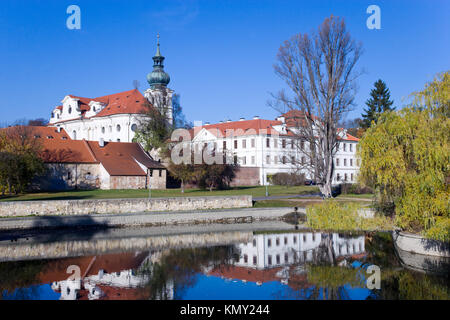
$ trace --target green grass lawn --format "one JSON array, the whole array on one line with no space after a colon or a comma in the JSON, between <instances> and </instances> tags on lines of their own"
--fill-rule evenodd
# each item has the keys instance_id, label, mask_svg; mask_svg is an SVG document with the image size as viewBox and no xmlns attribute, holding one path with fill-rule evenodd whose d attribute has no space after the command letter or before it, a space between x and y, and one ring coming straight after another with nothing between
<instances>
[{"instance_id":1,"label":"green grass lawn","mask_svg":"<svg viewBox=\"0 0 450 320\"><path fill-rule=\"evenodd\" d=\"M41 200L94 199L130 198L145 198L149 197L149 190L131 190L100 190L78 191L53 192L21 194L16 196L8 196L0 197L0 201L20 201ZM200 189L186 189L184 193L181 193L181 189L151 190L151 198L171 197L192 196L215 196L238 195L251 195L254 197L265 197L265 186L249 186L247 187L238 187L225 190L215 190L211 191ZM310 194L318 192L318 188L314 186L295 186L291 187L277 186L268 186L269 196L278 195L287 195Z\"/></svg>"}]
</instances>

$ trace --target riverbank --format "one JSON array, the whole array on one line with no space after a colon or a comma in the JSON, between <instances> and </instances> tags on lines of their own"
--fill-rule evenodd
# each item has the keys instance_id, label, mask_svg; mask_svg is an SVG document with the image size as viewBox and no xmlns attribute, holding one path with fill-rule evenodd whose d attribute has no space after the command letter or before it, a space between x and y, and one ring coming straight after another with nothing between
<instances>
[{"instance_id":1,"label":"riverbank","mask_svg":"<svg viewBox=\"0 0 450 320\"><path fill-rule=\"evenodd\" d=\"M279 220L285 215L294 211L294 208L243 208L239 209L208 210L196 211L168 212L155 212L116 214L96 214L72 216L51 216L11 218L0 219L0 231L27 229L70 228L91 227L103 228L133 226L142 226L189 225L219 223L236 223L273 220ZM305 212L302 208L298 212Z\"/></svg>"},{"instance_id":2,"label":"riverbank","mask_svg":"<svg viewBox=\"0 0 450 320\"><path fill-rule=\"evenodd\" d=\"M96 214L117 214L146 212L169 211L203 210L214 209L245 208L252 207L252 196L246 195L238 196L191 197L131 199L105 199L83 200L52 200L0 202L0 217L17 217L34 215L39 216L74 216Z\"/></svg>"}]
</instances>

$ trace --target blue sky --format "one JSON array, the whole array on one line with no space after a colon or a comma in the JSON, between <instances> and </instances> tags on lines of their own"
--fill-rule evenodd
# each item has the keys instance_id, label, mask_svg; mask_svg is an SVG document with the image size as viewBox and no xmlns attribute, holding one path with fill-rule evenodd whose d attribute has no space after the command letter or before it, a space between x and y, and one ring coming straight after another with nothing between
<instances>
[{"instance_id":1,"label":"blue sky","mask_svg":"<svg viewBox=\"0 0 450 320\"><path fill-rule=\"evenodd\" d=\"M364 53L357 67L366 71L358 80L359 91L356 97L357 106L348 118L360 116L374 82L380 78L387 83L396 106L402 106L409 93L419 89L437 73L450 68L450 2L446 0L393 0L387 1L373 0L245 1L181 0L145 1L105 0L45 0L1 0L0 5L0 93L1 99L0 122L10 122L22 118L48 117L53 107L59 104L66 94L95 97L132 89L133 80L140 80L140 91L147 89L146 74L151 71L157 32L161 33L161 51L166 57L165 68L171 77L170 87L181 95L181 102L188 119L215 122L225 119L251 118L255 115L271 119L278 113L266 105L270 92L277 92L284 85L272 70L280 43L297 33L311 32L331 14L345 18L351 35L363 43ZM381 9L381 30L370 30L365 26L368 15L365 8L376 3ZM81 9L81 30L66 29L67 7L76 3Z\"/></svg>"}]
</instances>

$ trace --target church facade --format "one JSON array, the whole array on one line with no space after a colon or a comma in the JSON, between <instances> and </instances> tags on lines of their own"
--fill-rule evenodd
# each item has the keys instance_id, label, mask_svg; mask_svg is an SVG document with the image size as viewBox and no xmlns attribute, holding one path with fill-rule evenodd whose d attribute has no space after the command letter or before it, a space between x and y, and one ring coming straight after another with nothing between
<instances>
[{"instance_id":1,"label":"church facade","mask_svg":"<svg viewBox=\"0 0 450 320\"><path fill-rule=\"evenodd\" d=\"M158 38L156 55L152 58L154 62L153 71L147 75L147 80L150 86L143 94L136 89L94 98L90 98L71 95L66 95L59 105L52 110L49 126L64 129L73 140L79 140L113 142L132 142L140 122L145 119L146 106L155 107L167 114L168 120L172 123L172 102L173 90L167 87L171 77L164 71L163 63L165 58L160 53L159 35Z\"/></svg>"}]
</instances>

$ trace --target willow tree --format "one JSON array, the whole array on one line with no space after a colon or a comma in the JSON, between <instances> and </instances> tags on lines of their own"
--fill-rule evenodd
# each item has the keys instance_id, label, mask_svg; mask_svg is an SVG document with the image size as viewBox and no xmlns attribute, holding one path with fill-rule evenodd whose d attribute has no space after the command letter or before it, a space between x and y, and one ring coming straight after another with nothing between
<instances>
[{"instance_id":1,"label":"willow tree","mask_svg":"<svg viewBox=\"0 0 450 320\"><path fill-rule=\"evenodd\" d=\"M306 142L310 147L300 151L308 158L302 163L303 167L314 181L318 184L321 191L326 197L331 197L331 186L334 172L333 157L337 151L338 139L338 124L354 104L354 98L356 91L356 78L361 74L355 71L355 66L361 55L362 51L361 45L351 38L343 19L331 15L319 26L317 31L307 34L298 34L283 43L279 49L277 56L277 62L274 67L276 73L285 83L289 89L289 94L284 90L273 96L274 100L268 103L282 113L293 110L297 121L291 124L298 145L297 149Z\"/></svg>"},{"instance_id":2,"label":"willow tree","mask_svg":"<svg viewBox=\"0 0 450 320\"><path fill-rule=\"evenodd\" d=\"M397 225L403 229L414 232L419 232L431 238L450 241L450 214L448 196L450 189L450 118L446 115L448 109L450 86L446 85L444 76L427 85L425 90L415 94L416 98L414 105L395 112L383 114L376 125L368 129L358 146L358 151L361 158L360 177L361 181L376 188L378 192L378 201L382 203L388 201L393 204ZM421 99L428 88L434 88L435 97L448 97L443 99Z\"/></svg>"}]
</instances>

